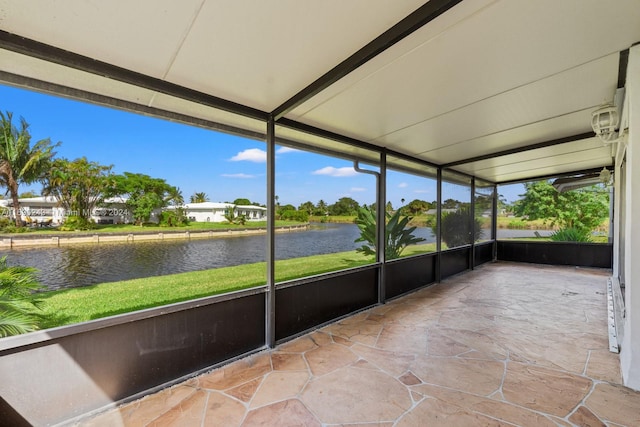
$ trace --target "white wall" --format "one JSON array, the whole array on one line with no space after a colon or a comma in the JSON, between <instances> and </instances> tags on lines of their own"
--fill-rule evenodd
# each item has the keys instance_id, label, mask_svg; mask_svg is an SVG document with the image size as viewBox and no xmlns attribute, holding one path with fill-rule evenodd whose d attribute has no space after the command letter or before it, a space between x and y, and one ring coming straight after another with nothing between
<instances>
[{"instance_id":1,"label":"white wall","mask_svg":"<svg viewBox=\"0 0 640 427\"><path fill-rule=\"evenodd\" d=\"M633 389L640 390L640 263L638 259L640 255L640 45L630 48L626 86L626 106L628 117L629 129L627 151L627 160L626 191L622 196L626 198L625 209L625 227L626 231L624 252L625 260L625 301L626 315L620 355L621 368L624 384Z\"/></svg>"}]
</instances>

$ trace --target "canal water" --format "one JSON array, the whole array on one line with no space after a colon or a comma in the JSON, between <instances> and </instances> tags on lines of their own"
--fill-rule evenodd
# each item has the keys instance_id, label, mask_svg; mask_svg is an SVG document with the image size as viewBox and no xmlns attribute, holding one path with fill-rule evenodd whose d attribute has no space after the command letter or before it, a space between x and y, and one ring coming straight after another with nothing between
<instances>
[{"instance_id":1,"label":"canal water","mask_svg":"<svg viewBox=\"0 0 640 427\"><path fill-rule=\"evenodd\" d=\"M100 283L231 266L264 261L266 257L266 235L250 235L207 239L163 241L66 246L51 248L16 249L0 251L1 256L7 255L8 265L33 266L39 270L38 276L42 284L51 290L79 287ZM360 235L359 230L355 224L312 224L309 230L275 234L276 259L285 259L353 250L363 244L354 242ZM414 234L433 242L435 238L430 228L417 228Z\"/></svg>"},{"instance_id":2,"label":"canal water","mask_svg":"<svg viewBox=\"0 0 640 427\"><path fill-rule=\"evenodd\" d=\"M99 283L209 269L265 261L266 235L250 235L208 239L141 242L67 246L52 248L24 248L0 251L0 256L7 255L8 264L36 267L39 271L38 276L42 284L51 290L88 286ZM276 234L275 251L276 259L286 259L354 250L362 244L353 242L360 236L359 230L355 224L312 224L309 230ZM534 233L529 230L500 230L500 237L523 237ZM435 237L431 229L422 227L413 232L416 236L425 238L427 242L435 242Z\"/></svg>"}]
</instances>

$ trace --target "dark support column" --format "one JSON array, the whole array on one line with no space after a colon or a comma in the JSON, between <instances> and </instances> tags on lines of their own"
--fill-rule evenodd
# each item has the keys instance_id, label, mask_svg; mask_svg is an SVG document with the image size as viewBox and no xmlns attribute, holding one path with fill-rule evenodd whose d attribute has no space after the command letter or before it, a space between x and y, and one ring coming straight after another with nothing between
<instances>
[{"instance_id":1,"label":"dark support column","mask_svg":"<svg viewBox=\"0 0 640 427\"><path fill-rule=\"evenodd\" d=\"M376 203L377 207L377 239L378 243L377 260L380 264L378 280L378 302L382 304L386 301L385 267L386 259L386 176L386 152L384 149L380 154L380 171L377 188L377 198Z\"/></svg>"},{"instance_id":2,"label":"dark support column","mask_svg":"<svg viewBox=\"0 0 640 427\"><path fill-rule=\"evenodd\" d=\"M441 225L442 203L442 168L438 166L437 173L437 199L436 214L437 218L436 233L436 246L437 254L435 266L435 280L438 284L441 280L441 253L442 249L441 240Z\"/></svg>"},{"instance_id":3,"label":"dark support column","mask_svg":"<svg viewBox=\"0 0 640 427\"><path fill-rule=\"evenodd\" d=\"M267 192L267 247L266 262L267 268L266 277L268 289L266 296L266 320L265 343L270 348L275 347L275 266L275 178L275 122L271 115L267 122Z\"/></svg>"},{"instance_id":4,"label":"dark support column","mask_svg":"<svg viewBox=\"0 0 640 427\"><path fill-rule=\"evenodd\" d=\"M374 171L361 168L358 160L354 161L354 170L359 173L369 174L375 176L376 182L376 262L380 264L377 281L378 285L377 291L378 299L378 303L383 304L386 298L385 281L385 253L386 241L385 237L386 223L386 204L386 153L384 149L380 152L380 159L379 172Z\"/></svg>"},{"instance_id":5,"label":"dark support column","mask_svg":"<svg viewBox=\"0 0 640 427\"><path fill-rule=\"evenodd\" d=\"M491 234L491 238L493 241L493 261L497 260L497 246L496 242L497 238L497 227L498 205L498 195L497 186L495 183L493 186L493 194L492 215Z\"/></svg>"},{"instance_id":6,"label":"dark support column","mask_svg":"<svg viewBox=\"0 0 640 427\"><path fill-rule=\"evenodd\" d=\"M471 233L470 237L471 243L471 249L469 253L469 261L470 269L473 270L475 265L475 203L475 177L472 177L471 184L471 204L470 208L469 229Z\"/></svg>"}]
</instances>

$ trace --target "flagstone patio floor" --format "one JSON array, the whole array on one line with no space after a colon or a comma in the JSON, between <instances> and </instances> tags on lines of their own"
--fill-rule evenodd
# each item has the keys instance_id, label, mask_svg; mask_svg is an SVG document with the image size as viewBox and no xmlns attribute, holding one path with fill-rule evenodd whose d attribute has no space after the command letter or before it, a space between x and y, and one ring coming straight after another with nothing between
<instances>
[{"instance_id":1,"label":"flagstone patio floor","mask_svg":"<svg viewBox=\"0 0 640 427\"><path fill-rule=\"evenodd\" d=\"M606 284L609 271L603 270L507 263L492 263L344 319L286 343L235 362L79 423L83 426L425 426L640 426L640 394L620 385L619 356L608 351Z\"/></svg>"}]
</instances>

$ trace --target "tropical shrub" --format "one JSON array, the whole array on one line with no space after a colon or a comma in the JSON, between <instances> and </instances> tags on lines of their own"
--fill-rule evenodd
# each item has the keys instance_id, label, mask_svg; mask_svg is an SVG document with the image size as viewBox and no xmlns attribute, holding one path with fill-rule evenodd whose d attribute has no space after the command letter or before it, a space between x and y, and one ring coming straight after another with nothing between
<instances>
[{"instance_id":1,"label":"tropical shrub","mask_svg":"<svg viewBox=\"0 0 640 427\"><path fill-rule=\"evenodd\" d=\"M224 216L227 221L229 224L233 224L244 225L246 222L246 216L244 215L239 215L238 216L236 207L235 205L228 209Z\"/></svg>"},{"instance_id":2,"label":"tropical shrub","mask_svg":"<svg viewBox=\"0 0 640 427\"><path fill-rule=\"evenodd\" d=\"M468 208L462 208L457 211L443 214L441 224L441 237L445 244L450 248L466 245L471 243L471 233L470 212ZM479 240L481 233L481 223L478 218L473 218L473 225L474 230L473 235L473 242Z\"/></svg>"},{"instance_id":3,"label":"tropical shrub","mask_svg":"<svg viewBox=\"0 0 640 427\"><path fill-rule=\"evenodd\" d=\"M6 217L0 217L0 231L6 233L20 233L28 231L27 227L19 227L15 225L15 224L9 217L5 216Z\"/></svg>"},{"instance_id":4,"label":"tropical shrub","mask_svg":"<svg viewBox=\"0 0 640 427\"><path fill-rule=\"evenodd\" d=\"M426 240L423 238L412 235L416 227L407 228L407 225L412 218L408 216L402 216L399 210L393 214L385 212L386 219L385 232L385 259L389 260L399 258L404 249L409 245L416 244ZM367 242L355 250L366 255L375 255L376 251L376 217L375 210L367 207L359 207L356 223L361 233L360 237L354 242Z\"/></svg>"},{"instance_id":5,"label":"tropical shrub","mask_svg":"<svg viewBox=\"0 0 640 427\"><path fill-rule=\"evenodd\" d=\"M43 288L39 283L36 277L36 268L21 266L15 266L11 267L7 265L6 255L0 259L0 337L20 334L33 331L38 329L39 317L33 313L33 308L39 308L43 302L34 297L34 292Z\"/></svg>"},{"instance_id":6,"label":"tropical shrub","mask_svg":"<svg viewBox=\"0 0 640 427\"><path fill-rule=\"evenodd\" d=\"M280 217L281 220L293 221L304 222L309 222L309 216L308 212L304 211L294 210L286 210L281 212Z\"/></svg>"},{"instance_id":7,"label":"tropical shrub","mask_svg":"<svg viewBox=\"0 0 640 427\"><path fill-rule=\"evenodd\" d=\"M558 242L590 242L592 241L590 237L589 232L581 228L569 227L567 228L563 228L556 231L550 236L550 240Z\"/></svg>"},{"instance_id":8,"label":"tropical shrub","mask_svg":"<svg viewBox=\"0 0 640 427\"><path fill-rule=\"evenodd\" d=\"M189 221L184 214L184 209L179 208L174 211L164 211L160 213L159 224L162 227L177 227L189 224Z\"/></svg>"},{"instance_id":9,"label":"tropical shrub","mask_svg":"<svg viewBox=\"0 0 640 427\"><path fill-rule=\"evenodd\" d=\"M89 230L95 228L95 224L92 220L88 219L78 216L67 216L64 222L59 228L60 231L70 231Z\"/></svg>"}]
</instances>

